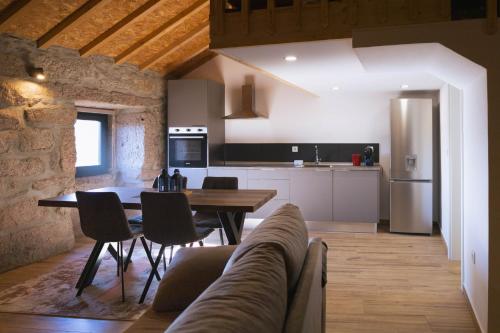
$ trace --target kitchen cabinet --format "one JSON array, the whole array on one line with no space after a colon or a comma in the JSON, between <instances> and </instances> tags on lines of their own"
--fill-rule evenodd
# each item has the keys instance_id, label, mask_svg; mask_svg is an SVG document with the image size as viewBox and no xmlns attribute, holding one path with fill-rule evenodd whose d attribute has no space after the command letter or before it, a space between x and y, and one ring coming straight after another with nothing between
<instances>
[{"instance_id":1,"label":"kitchen cabinet","mask_svg":"<svg viewBox=\"0 0 500 333\"><path fill-rule=\"evenodd\" d=\"M378 170L339 169L333 171L333 220L337 222L366 222L379 223L379 188L380 174Z\"/></svg>"},{"instance_id":2,"label":"kitchen cabinet","mask_svg":"<svg viewBox=\"0 0 500 333\"><path fill-rule=\"evenodd\" d=\"M270 215L271 213L282 205L289 202L289 173L287 168L264 168L262 169L249 169L247 174L248 180L248 189L272 189L277 191L277 195L263 206L257 212L246 215L251 218L264 218Z\"/></svg>"},{"instance_id":3,"label":"kitchen cabinet","mask_svg":"<svg viewBox=\"0 0 500 333\"><path fill-rule=\"evenodd\" d=\"M290 170L290 202L299 206L305 220L310 221L333 221L332 205L333 199L333 190L332 171L329 169L310 169Z\"/></svg>"},{"instance_id":4,"label":"kitchen cabinet","mask_svg":"<svg viewBox=\"0 0 500 333\"><path fill-rule=\"evenodd\" d=\"M209 167L208 170L208 176L215 177L238 177L238 189L248 189L247 180L247 169L245 168L220 167Z\"/></svg>"}]
</instances>

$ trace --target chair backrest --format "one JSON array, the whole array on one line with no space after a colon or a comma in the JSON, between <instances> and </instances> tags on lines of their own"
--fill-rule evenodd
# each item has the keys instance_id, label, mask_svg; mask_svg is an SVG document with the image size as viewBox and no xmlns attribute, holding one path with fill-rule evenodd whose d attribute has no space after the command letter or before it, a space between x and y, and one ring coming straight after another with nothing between
<instances>
[{"instance_id":1,"label":"chair backrest","mask_svg":"<svg viewBox=\"0 0 500 333\"><path fill-rule=\"evenodd\" d=\"M203 183L202 188L205 189L227 189L229 190L234 189L238 189L238 178L236 177L205 177Z\"/></svg>"},{"instance_id":2,"label":"chair backrest","mask_svg":"<svg viewBox=\"0 0 500 333\"><path fill-rule=\"evenodd\" d=\"M117 194L113 192L89 192L77 191L76 195L81 227L84 235L98 241L109 242L116 242L130 239L132 235L122 204Z\"/></svg>"},{"instance_id":3,"label":"chair backrest","mask_svg":"<svg viewBox=\"0 0 500 333\"><path fill-rule=\"evenodd\" d=\"M141 192L141 199L144 237L156 243L166 245L174 245L190 243L197 240L197 236L193 222L192 213L186 195L181 192Z\"/></svg>"}]
</instances>

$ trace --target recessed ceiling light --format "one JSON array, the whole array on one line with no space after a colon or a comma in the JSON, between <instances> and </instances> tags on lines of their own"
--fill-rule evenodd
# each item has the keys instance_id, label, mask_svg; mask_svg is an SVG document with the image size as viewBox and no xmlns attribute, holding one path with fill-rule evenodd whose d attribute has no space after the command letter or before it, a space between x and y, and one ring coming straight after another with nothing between
<instances>
[{"instance_id":1,"label":"recessed ceiling light","mask_svg":"<svg viewBox=\"0 0 500 333\"><path fill-rule=\"evenodd\" d=\"M332 89L333 91L337 91L341 89L340 88L339 86L333 86Z\"/></svg>"},{"instance_id":2,"label":"recessed ceiling light","mask_svg":"<svg viewBox=\"0 0 500 333\"><path fill-rule=\"evenodd\" d=\"M284 60L288 62L293 62L297 60L297 57L293 55L288 55L284 57Z\"/></svg>"},{"instance_id":3,"label":"recessed ceiling light","mask_svg":"<svg viewBox=\"0 0 500 333\"><path fill-rule=\"evenodd\" d=\"M409 87L409 85L407 84L402 84L401 87L401 89L408 89Z\"/></svg>"}]
</instances>

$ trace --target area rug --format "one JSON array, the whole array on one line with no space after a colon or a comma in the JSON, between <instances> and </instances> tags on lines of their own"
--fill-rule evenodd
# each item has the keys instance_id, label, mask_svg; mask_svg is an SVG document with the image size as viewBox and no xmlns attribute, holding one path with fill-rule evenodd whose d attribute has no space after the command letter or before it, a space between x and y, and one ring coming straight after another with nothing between
<instances>
[{"instance_id":1,"label":"area rug","mask_svg":"<svg viewBox=\"0 0 500 333\"><path fill-rule=\"evenodd\" d=\"M62 265L52 272L37 277L11 287L0 292L0 312L9 313L18 313L100 319L121 320L134 320L140 317L151 303L155 294L158 283L154 278L144 304L138 304L138 302L150 271L151 267L142 247L139 243L133 254L133 260L125 274L125 282L126 302L121 301L121 281L117 274L116 261L108 254L102 261L92 285L84 289L83 293L80 297L76 297L77 290L75 286L88 257L83 256L76 259L70 264ZM164 272L161 264L159 269L160 275Z\"/></svg>"}]
</instances>

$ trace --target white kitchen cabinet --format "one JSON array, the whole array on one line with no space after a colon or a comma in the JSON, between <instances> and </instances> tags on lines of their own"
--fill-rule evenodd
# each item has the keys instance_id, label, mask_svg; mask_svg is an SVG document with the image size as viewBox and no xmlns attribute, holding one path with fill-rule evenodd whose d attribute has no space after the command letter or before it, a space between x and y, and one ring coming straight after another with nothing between
<instances>
[{"instance_id":1,"label":"white kitchen cabinet","mask_svg":"<svg viewBox=\"0 0 500 333\"><path fill-rule=\"evenodd\" d=\"M310 221L332 221L332 210L333 190L332 171L329 169L310 169L290 170L290 202L298 206L302 213L305 220Z\"/></svg>"},{"instance_id":2,"label":"white kitchen cabinet","mask_svg":"<svg viewBox=\"0 0 500 333\"><path fill-rule=\"evenodd\" d=\"M277 194L275 197L254 213L246 215L251 218L264 218L270 215L275 210L284 204L289 202L289 174L288 169L282 168L264 168L260 169L248 169L248 189L269 189L276 190Z\"/></svg>"},{"instance_id":3,"label":"white kitchen cabinet","mask_svg":"<svg viewBox=\"0 0 500 333\"><path fill-rule=\"evenodd\" d=\"M247 180L247 169L245 168L220 167L209 167L208 170L208 176L215 177L238 177L238 189L248 189Z\"/></svg>"},{"instance_id":4,"label":"white kitchen cabinet","mask_svg":"<svg viewBox=\"0 0 500 333\"><path fill-rule=\"evenodd\" d=\"M337 222L366 222L379 223L379 184L380 174L378 170L359 170L345 169L347 170L338 169L333 172L333 220Z\"/></svg>"}]
</instances>

